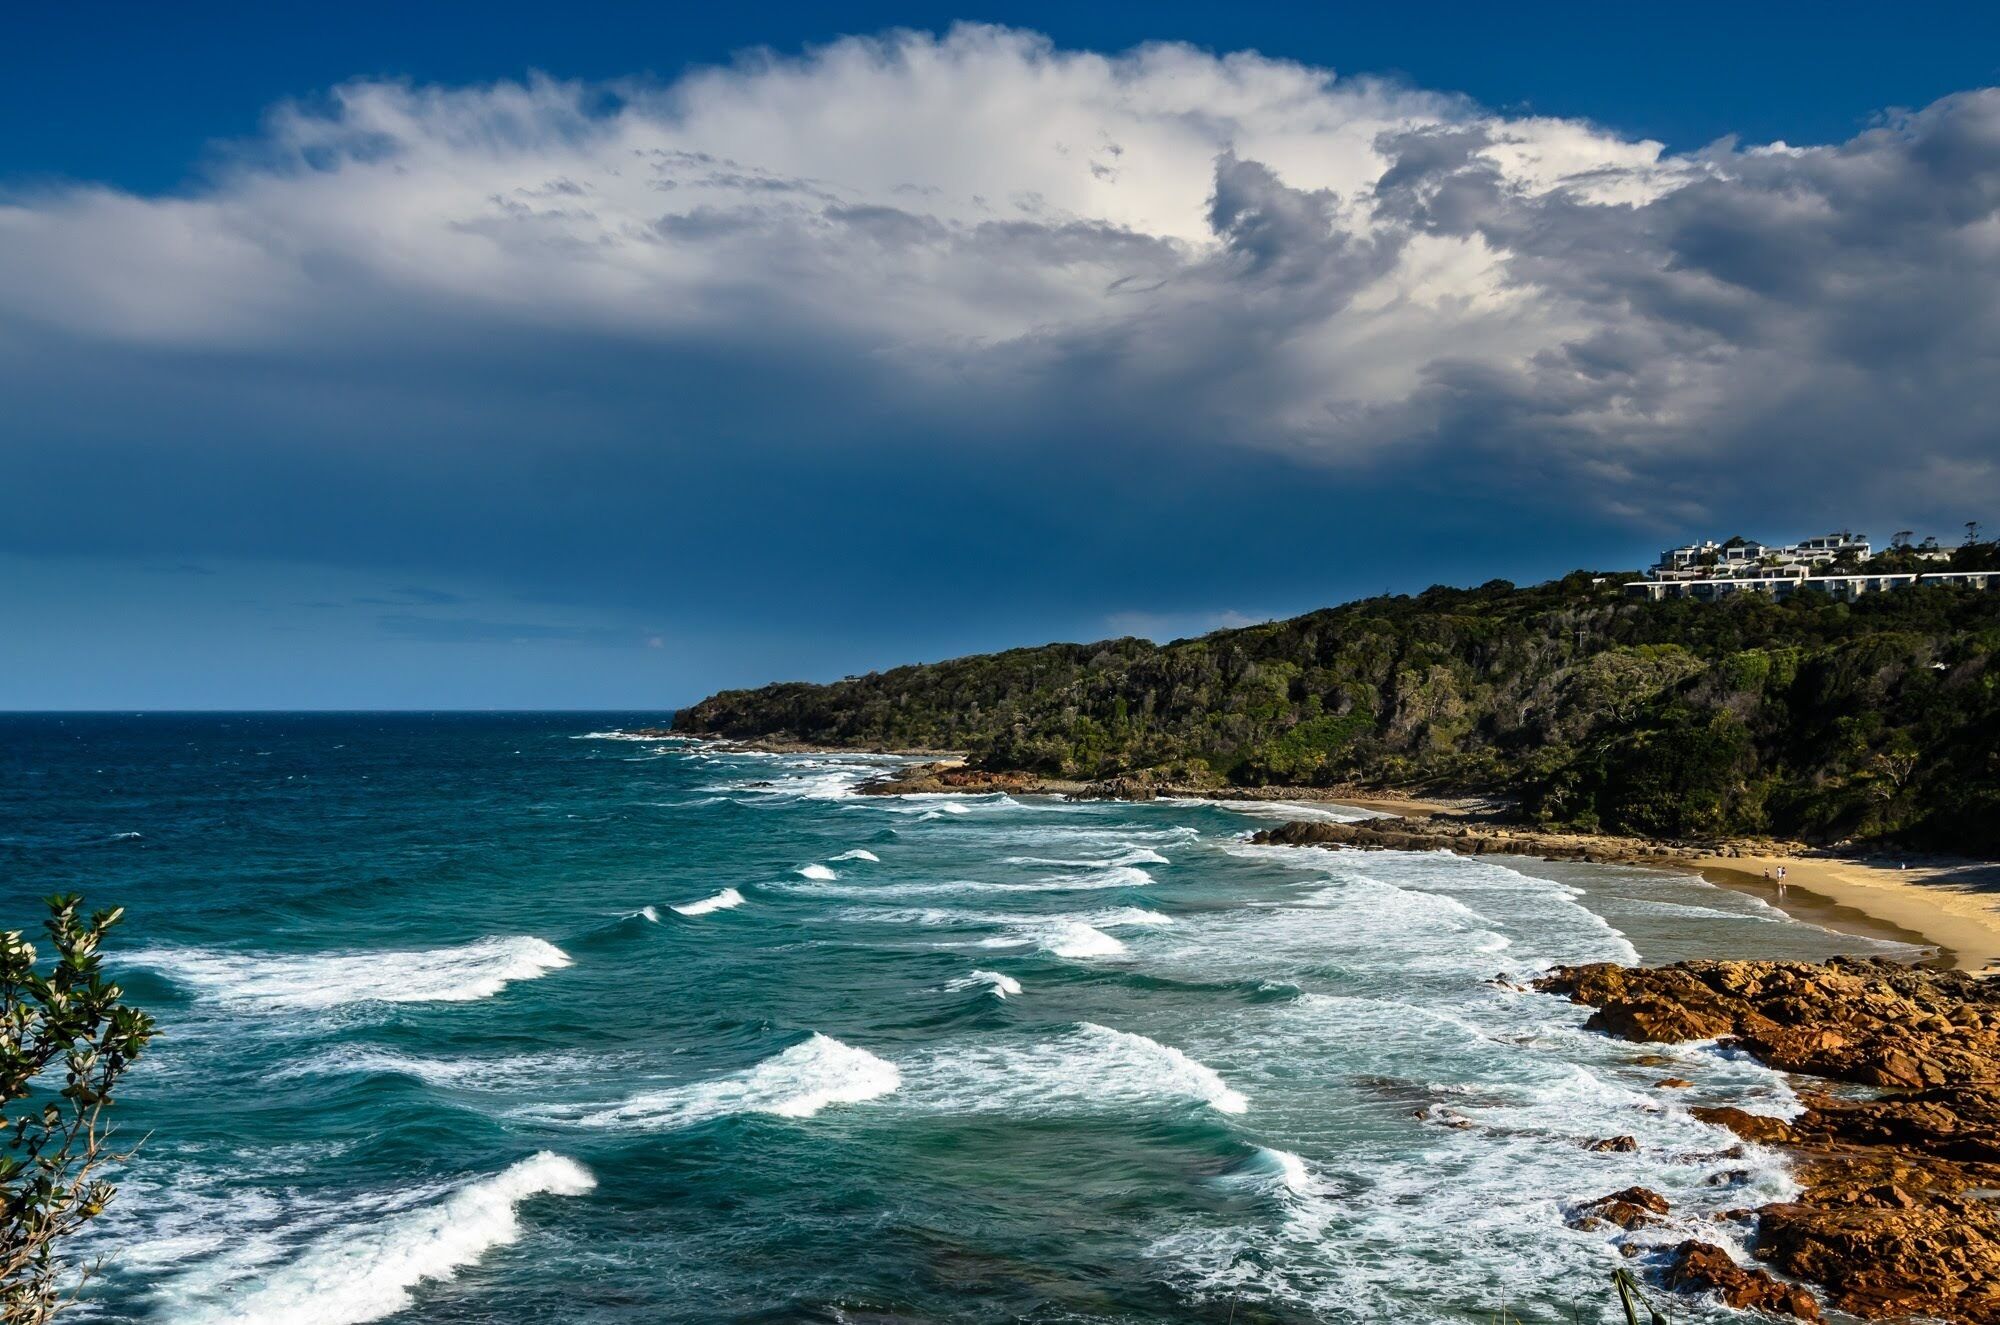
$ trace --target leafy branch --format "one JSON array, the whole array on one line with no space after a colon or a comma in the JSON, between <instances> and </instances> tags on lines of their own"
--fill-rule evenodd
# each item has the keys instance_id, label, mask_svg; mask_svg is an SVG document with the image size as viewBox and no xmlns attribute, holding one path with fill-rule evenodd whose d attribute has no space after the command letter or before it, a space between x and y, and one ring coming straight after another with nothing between
<instances>
[{"instance_id":1,"label":"leafy branch","mask_svg":"<svg viewBox=\"0 0 2000 1325\"><path fill-rule=\"evenodd\" d=\"M101 975L99 949L107 932L123 917L122 907L82 915L80 895L50 896L45 927L55 957L46 975L38 968L36 947L15 930L0 934L0 1110L5 1110L4 1145L0 1147L0 1321L7 1325L39 1325L71 1302L94 1267L86 1267L66 1294L64 1244L110 1202L116 1189L100 1175L106 1165L124 1157L110 1150L105 1111L113 1105L113 1090L155 1034L152 1017L123 1003L123 990Z\"/></svg>"}]
</instances>

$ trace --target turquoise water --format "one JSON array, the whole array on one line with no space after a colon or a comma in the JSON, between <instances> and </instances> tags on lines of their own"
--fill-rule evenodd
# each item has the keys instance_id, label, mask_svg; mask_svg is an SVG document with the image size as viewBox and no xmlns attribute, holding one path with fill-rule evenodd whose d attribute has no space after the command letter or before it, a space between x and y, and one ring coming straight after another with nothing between
<instances>
[{"instance_id":1,"label":"turquoise water","mask_svg":"<svg viewBox=\"0 0 2000 1325\"><path fill-rule=\"evenodd\" d=\"M1518 986L1552 961L1890 950L1793 922L1756 900L1662 871L1250 847L1244 837L1283 808L855 796L886 758L758 755L614 735L659 715L0 717L0 853L7 924L32 924L37 896L72 887L131 910L115 948L119 977L164 1029L124 1102L126 1137L147 1136L91 1246L108 1259L91 1308L97 1319L200 1322L1113 1321L1489 1321L1502 1306L1527 1320L1607 1319L1615 1232L1568 1229L1566 1204L1638 1182L1668 1193L1684 1221L1640 1236L1647 1248L1729 1231L1705 1216L1783 1195L1782 1165L1686 1115L1702 1099L1791 1106L1780 1077L1713 1049L1679 1049L1665 1068L1581 1029L1584 1011ZM1590 1153L1589 1140L1637 1136L1638 1153Z\"/></svg>"}]
</instances>

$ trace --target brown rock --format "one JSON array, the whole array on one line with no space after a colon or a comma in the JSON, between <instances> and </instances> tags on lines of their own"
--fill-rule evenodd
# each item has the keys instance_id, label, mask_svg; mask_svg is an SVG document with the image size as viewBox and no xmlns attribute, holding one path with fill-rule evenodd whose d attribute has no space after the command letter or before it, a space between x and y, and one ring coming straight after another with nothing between
<instances>
[{"instance_id":1,"label":"brown rock","mask_svg":"<svg viewBox=\"0 0 2000 1325\"><path fill-rule=\"evenodd\" d=\"M1628 1135L1621 1135L1592 1141L1587 1144L1586 1149L1595 1152L1635 1152L1639 1148L1635 1137Z\"/></svg>"},{"instance_id":2,"label":"brown rock","mask_svg":"<svg viewBox=\"0 0 2000 1325\"><path fill-rule=\"evenodd\" d=\"M1802 1190L1797 1200L1758 1210L1755 1255L1783 1272L1825 1286L1830 1305L1864 1318L1920 1316L1977 1325L2000 1325L2000 1095L2000 983L1873 960L1840 959L1827 963L1697 961L1644 970L1598 965L1552 970L1536 986L1597 1007L1590 1024L1631 1039L1729 1038L1770 1067L1876 1087L1868 1098L1801 1091L1804 1113L1789 1122L1735 1108L1694 1108L1692 1114L1750 1141L1790 1147ZM1717 1293L1731 1305L1817 1316L1811 1293L1735 1263L1719 1248L1688 1242L1676 1250L1670 1282ZM1619 1193L1579 1209L1591 1221L1652 1215Z\"/></svg>"},{"instance_id":3,"label":"brown rock","mask_svg":"<svg viewBox=\"0 0 2000 1325\"><path fill-rule=\"evenodd\" d=\"M1733 1106L1697 1107L1690 1109L1691 1115L1702 1121L1722 1126L1746 1140L1770 1144L1783 1143L1794 1139L1793 1130L1784 1120L1764 1115L1753 1114Z\"/></svg>"},{"instance_id":4,"label":"brown rock","mask_svg":"<svg viewBox=\"0 0 2000 1325\"><path fill-rule=\"evenodd\" d=\"M1792 1274L1826 1285L1839 1308L1866 1317L1913 1314L1988 1323L2000 1317L2000 1228L1986 1203L1946 1197L1922 1198L1892 1186L1887 1190L1873 1190L1851 1203L1818 1204L1810 1200L1767 1207L1761 1212L1755 1254Z\"/></svg>"},{"instance_id":5,"label":"brown rock","mask_svg":"<svg viewBox=\"0 0 2000 1325\"><path fill-rule=\"evenodd\" d=\"M1621 1228L1630 1229L1649 1223L1666 1214L1670 1207L1665 1197L1650 1189L1634 1186L1582 1203L1577 1209L1577 1216L1572 1222L1574 1226L1585 1228L1595 1227L1600 1222L1609 1222Z\"/></svg>"},{"instance_id":6,"label":"brown rock","mask_svg":"<svg viewBox=\"0 0 2000 1325\"><path fill-rule=\"evenodd\" d=\"M1816 1321L1822 1318L1818 1302L1807 1289L1778 1280L1766 1271L1738 1266L1723 1248L1689 1239L1675 1247L1666 1276L1667 1285L1678 1290L1712 1292L1728 1307L1786 1314L1802 1319Z\"/></svg>"},{"instance_id":7,"label":"brown rock","mask_svg":"<svg viewBox=\"0 0 2000 1325\"><path fill-rule=\"evenodd\" d=\"M1690 1080L1679 1077L1670 1076L1659 1080L1654 1083L1656 1088L1665 1089L1683 1089L1690 1088L1695 1084Z\"/></svg>"}]
</instances>

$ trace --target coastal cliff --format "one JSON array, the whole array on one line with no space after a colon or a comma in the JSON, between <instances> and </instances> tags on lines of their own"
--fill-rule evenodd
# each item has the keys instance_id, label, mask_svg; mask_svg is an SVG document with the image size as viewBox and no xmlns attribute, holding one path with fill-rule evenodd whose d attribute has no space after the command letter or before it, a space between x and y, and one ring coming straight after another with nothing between
<instances>
[{"instance_id":1,"label":"coastal cliff","mask_svg":"<svg viewBox=\"0 0 2000 1325\"><path fill-rule=\"evenodd\" d=\"M1846 1089L1800 1087L1804 1112L1789 1120L1726 1107L1692 1111L1750 1140L1788 1150L1802 1189L1796 1199L1740 1214L1753 1224L1753 1255L1786 1275L1820 1286L1837 1309L1868 1318L1917 1316L1990 1325L2000 1316L2000 1072L2000 984L1955 973L1910 968L1879 960L1836 959L1830 963L1697 961L1644 969L1601 964L1556 968L1536 986L1595 1008L1587 1026L1627 1040L1670 1043L1721 1038L1777 1070L1846 1085ZM1760 1272L1737 1268L1722 1249L1693 1241L1677 1249L1668 1280L1679 1287L1719 1291L1730 1302L1817 1316L1810 1298Z\"/></svg>"},{"instance_id":2,"label":"coastal cliff","mask_svg":"<svg viewBox=\"0 0 2000 1325\"><path fill-rule=\"evenodd\" d=\"M1368 788L1502 797L1535 829L1666 839L1776 836L1818 843L1885 840L1989 856L2000 846L2000 602L2000 596L1926 587L1844 603L1806 594L1779 603L1753 594L1723 603L1631 601L1605 577L1579 574L1530 589L1504 583L1369 599L1283 621L1159 645L1137 639L1046 646L893 669L824 685L786 684L719 693L676 714L679 734L849 749L964 752L971 772L1114 795Z\"/></svg>"}]
</instances>

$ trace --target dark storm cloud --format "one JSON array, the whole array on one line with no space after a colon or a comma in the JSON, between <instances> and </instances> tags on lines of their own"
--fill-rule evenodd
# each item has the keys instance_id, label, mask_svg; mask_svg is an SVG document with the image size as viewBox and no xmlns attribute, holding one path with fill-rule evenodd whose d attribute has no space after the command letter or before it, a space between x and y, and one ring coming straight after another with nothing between
<instances>
[{"instance_id":1,"label":"dark storm cloud","mask_svg":"<svg viewBox=\"0 0 2000 1325\"><path fill-rule=\"evenodd\" d=\"M389 584L481 576L519 591L761 627L810 620L861 632L940 622L1223 614L1292 596L1381 588L1345 568L1393 542L1398 575L1466 575L1470 562L1560 543L1639 545L1694 526L1800 534L1829 519L1951 527L2000 497L1993 381L2000 326L2000 93L1967 92L1829 147L1709 150L1677 159L1579 123L1486 116L1450 97L1343 81L1289 64L1159 47L1115 59L1062 53L1024 35L969 28L939 41L913 35L601 97L560 83L442 91L356 84L324 115L280 113L267 140L190 197L147 199L79 187L0 204L0 455L16 480L0 489L0 551L289 559L378 568ZM515 640L535 626L389 612L379 626L402 637Z\"/></svg>"}]
</instances>

